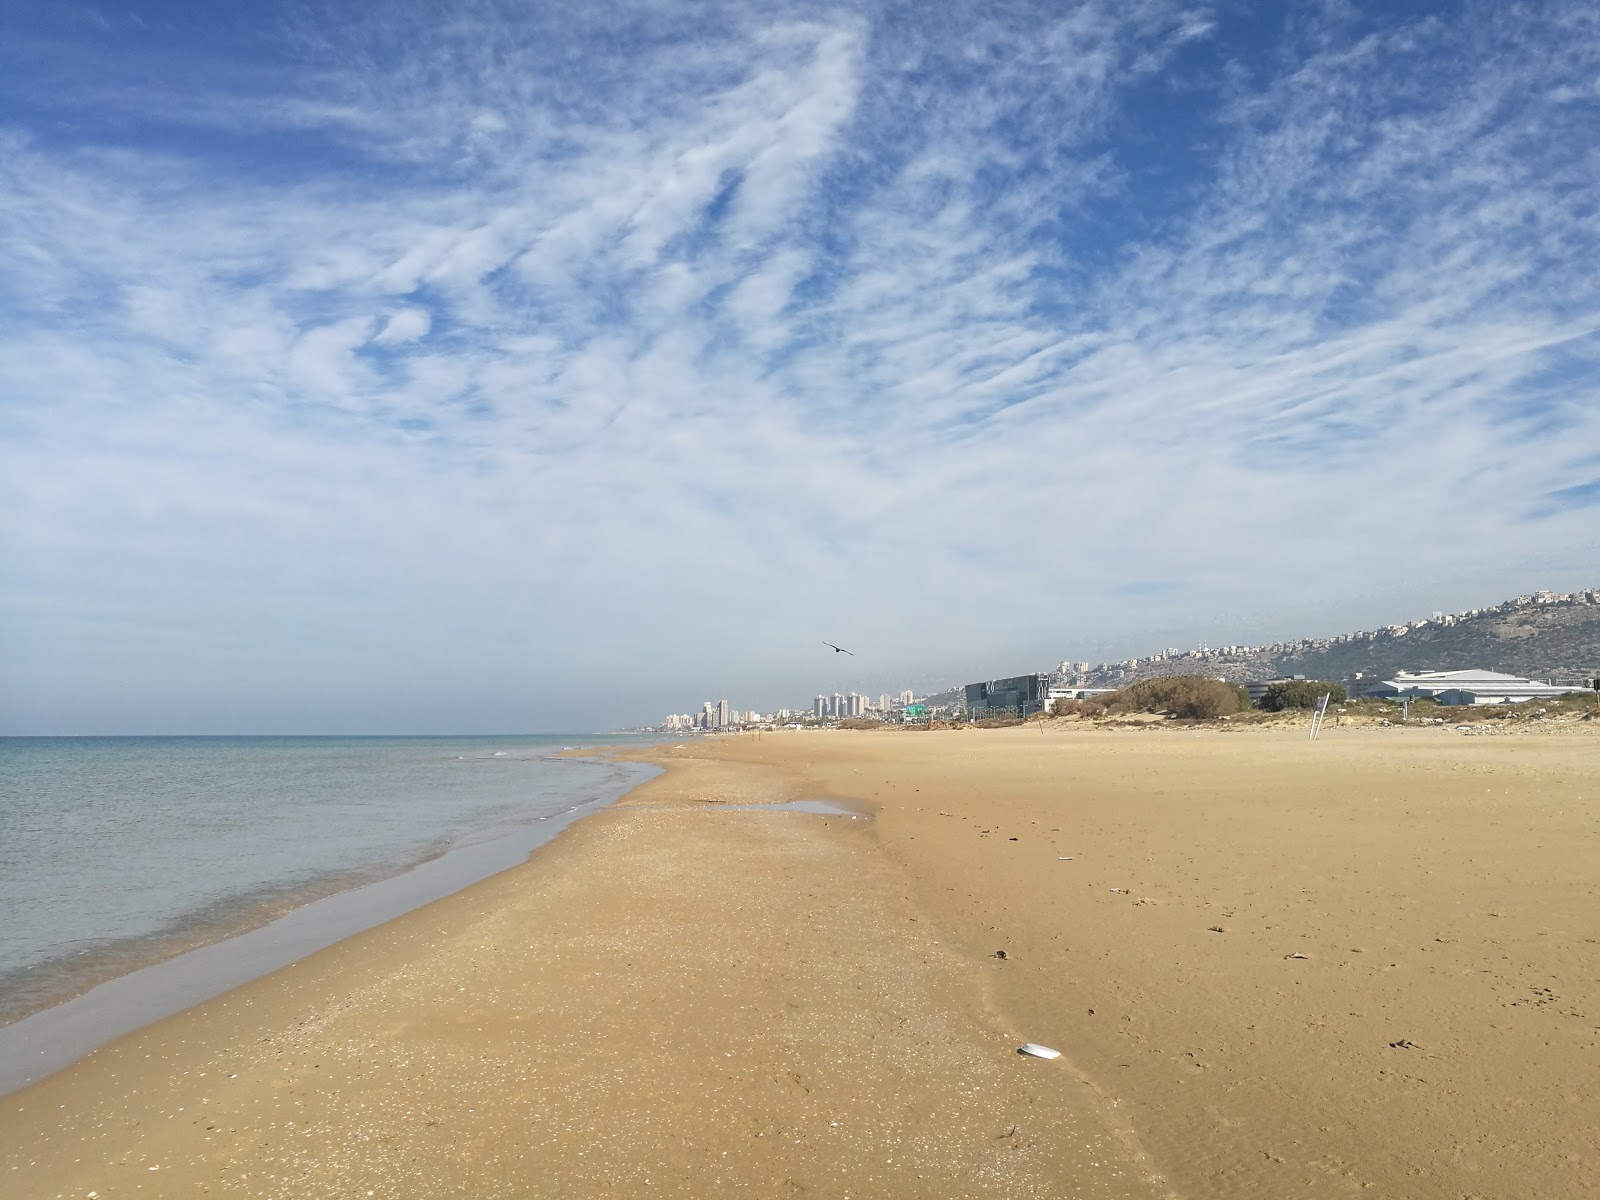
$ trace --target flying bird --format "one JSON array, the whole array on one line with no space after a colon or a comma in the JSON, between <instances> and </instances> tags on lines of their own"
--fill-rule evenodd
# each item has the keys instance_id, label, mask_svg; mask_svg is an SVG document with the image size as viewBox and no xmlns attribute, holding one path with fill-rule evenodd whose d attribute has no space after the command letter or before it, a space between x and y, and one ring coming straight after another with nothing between
<instances>
[{"instance_id":1,"label":"flying bird","mask_svg":"<svg viewBox=\"0 0 1600 1200\"><path fill-rule=\"evenodd\" d=\"M842 653L854 656L854 653L836 645L824 641L822 644L831 648L837 653Z\"/></svg>"}]
</instances>

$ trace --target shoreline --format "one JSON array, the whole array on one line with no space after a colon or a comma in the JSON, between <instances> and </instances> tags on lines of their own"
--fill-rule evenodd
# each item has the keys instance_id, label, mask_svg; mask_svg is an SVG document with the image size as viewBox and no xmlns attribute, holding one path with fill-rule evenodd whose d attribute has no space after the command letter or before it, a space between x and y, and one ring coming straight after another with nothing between
<instances>
[{"instance_id":1,"label":"shoreline","mask_svg":"<svg viewBox=\"0 0 1600 1200\"><path fill-rule=\"evenodd\" d=\"M142 937L112 939L70 959L51 961L17 970L4 978L6 1004L0 1007L0 1037L6 1028L140 971L252 933L297 910L320 901L411 872L457 848L442 837L410 858L376 862L366 867L319 878L305 885L294 885L229 899L205 912L191 914L170 927ZM47 983L33 985L21 999L14 998L26 990L15 983L36 970L50 977ZM0 1068L0 1095L7 1090Z\"/></svg>"},{"instance_id":2,"label":"shoreline","mask_svg":"<svg viewBox=\"0 0 1600 1200\"><path fill-rule=\"evenodd\" d=\"M161 951L180 942L179 935L154 940L152 955L0 1025L0 1098L64 1070L107 1043L291 965L313 953L388 922L521 863L573 823L604 808L652 777L648 768L638 768L631 779L560 812L517 821L495 833L436 849L396 870L348 875L324 891L329 881L254 907L218 937L208 937L205 926L185 932L190 943L165 954Z\"/></svg>"},{"instance_id":3,"label":"shoreline","mask_svg":"<svg viewBox=\"0 0 1600 1200\"><path fill-rule=\"evenodd\" d=\"M116 1042L65 1071L0 1101L0 1176L30 1184L20 1194L135 1194L160 1174L160 1194L413 1196L465 1189L481 1196L784 1193L808 1190L869 1195L1293 1196L1582 1194L1595 1188L1594 978L1592 850L1600 833L1600 737L1448 739L1388 730L1307 743L1293 731L1211 736L1033 729L726 739L618 753L665 769L520 865ZM750 807L823 797L871 809L873 820ZM1054 1064L1017 1057L1024 1040L1063 1050Z\"/></svg>"},{"instance_id":4,"label":"shoreline","mask_svg":"<svg viewBox=\"0 0 1600 1200\"><path fill-rule=\"evenodd\" d=\"M103 807L80 821L81 856L63 859L60 845L32 846L27 836L57 805L84 808L84 793L111 794L127 783L137 804L149 799L138 791L152 773L150 752L204 750L222 757L199 765L192 754L176 755L166 791L249 789L260 763L224 757L240 745L278 753L264 764L293 773L311 766L334 780L329 799L361 806L360 778L350 776L344 757L376 746L390 758L373 760L372 796L383 797L396 782L397 765L429 771L472 763L580 763L606 774L609 748L656 744L637 735L538 734L534 735L299 735L11 736L0 738L7 778L21 774L0 813L8 827L15 819L23 834L18 852L45 866L12 874L0 908L19 905L19 924L0 938L0 1028L70 1000L123 975L253 931L300 907L398 875L477 842L500 837L546 815L519 797L498 813L466 810L410 830L410 838L349 845L347 854L278 862L278 874L250 870L256 847L249 830L235 846L200 837L166 862L166 874L140 873L140 860L97 851L119 841L120 830ZM41 926L33 913L71 905L75 892L91 896L105 890L134 901L127 910L113 906L106 912L134 919ZM205 878L211 865L237 861L245 870L228 884L180 891L175 903L160 903L165 879ZM96 757L52 758L60 746L91 746ZM572 796L614 794L619 790L604 779L591 788L570 789ZM221 813L201 805L194 815L200 826L215 825ZM142 896L130 887L153 891L159 899L151 911L141 913ZM58 793L37 780L77 777ZM294 792L303 780L281 781L278 791ZM467 792L483 808L481 783ZM116 765L130 772L129 780L115 777ZM42 792L30 812L27 793ZM408 764L400 756L408 752L422 755ZM109 772L101 763L124 756ZM563 789L535 788L559 797Z\"/></svg>"}]
</instances>

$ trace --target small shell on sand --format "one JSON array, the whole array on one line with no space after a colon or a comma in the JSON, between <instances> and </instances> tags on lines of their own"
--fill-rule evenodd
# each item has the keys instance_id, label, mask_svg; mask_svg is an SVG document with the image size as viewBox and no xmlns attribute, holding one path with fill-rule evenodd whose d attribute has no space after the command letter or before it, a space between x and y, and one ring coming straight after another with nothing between
<instances>
[{"instance_id":1,"label":"small shell on sand","mask_svg":"<svg viewBox=\"0 0 1600 1200\"><path fill-rule=\"evenodd\" d=\"M1040 1044L1029 1042L1018 1048L1018 1054L1046 1059L1060 1058L1060 1051Z\"/></svg>"}]
</instances>

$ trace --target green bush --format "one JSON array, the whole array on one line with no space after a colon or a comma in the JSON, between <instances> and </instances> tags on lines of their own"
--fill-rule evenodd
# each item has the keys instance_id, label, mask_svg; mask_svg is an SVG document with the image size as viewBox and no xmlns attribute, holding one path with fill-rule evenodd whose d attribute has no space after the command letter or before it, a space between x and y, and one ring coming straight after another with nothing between
<instances>
[{"instance_id":1,"label":"green bush","mask_svg":"<svg viewBox=\"0 0 1600 1200\"><path fill-rule=\"evenodd\" d=\"M1315 680L1290 680L1272 683L1267 689L1261 702L1261 707L1268 711L1279 711L1314 708L1324 694L1331 694L1333 703L1343 703L1347 698L1345 690L1337 683Z\"/></svg>"},{"instance_id":2,"label":"green bush","mask_svg":"<svg viewBox=\"0 0 1600 1200\"><path fill-rule=\"evenodd\" d=\"M1151 712L1166 713L1185 719L1213 719L1243 711L1248 708L1248 695L1243 688L1204 676L1182 675L1144 680L1097 699L1111 713Z\"/></svg>"}]
</instances>

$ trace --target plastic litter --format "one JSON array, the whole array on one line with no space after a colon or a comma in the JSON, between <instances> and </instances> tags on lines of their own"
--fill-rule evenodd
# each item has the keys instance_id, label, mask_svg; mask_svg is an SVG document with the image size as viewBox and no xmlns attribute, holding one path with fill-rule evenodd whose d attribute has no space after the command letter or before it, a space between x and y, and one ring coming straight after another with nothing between
<instances>
[{"instance_id":1,"label":"plastic litter","mask_svg":"<svg viewBox=\"0 0 1600 1200\"><path fill-rule=\"evenodd\" d=\"M1040 1044L1030 1042L1022 1045L1017 1052L1022 1055L1036 1057L1044 1059L1055 1059L1060 1057L1060 1051Z\"/></svg>"}]
</instances>

